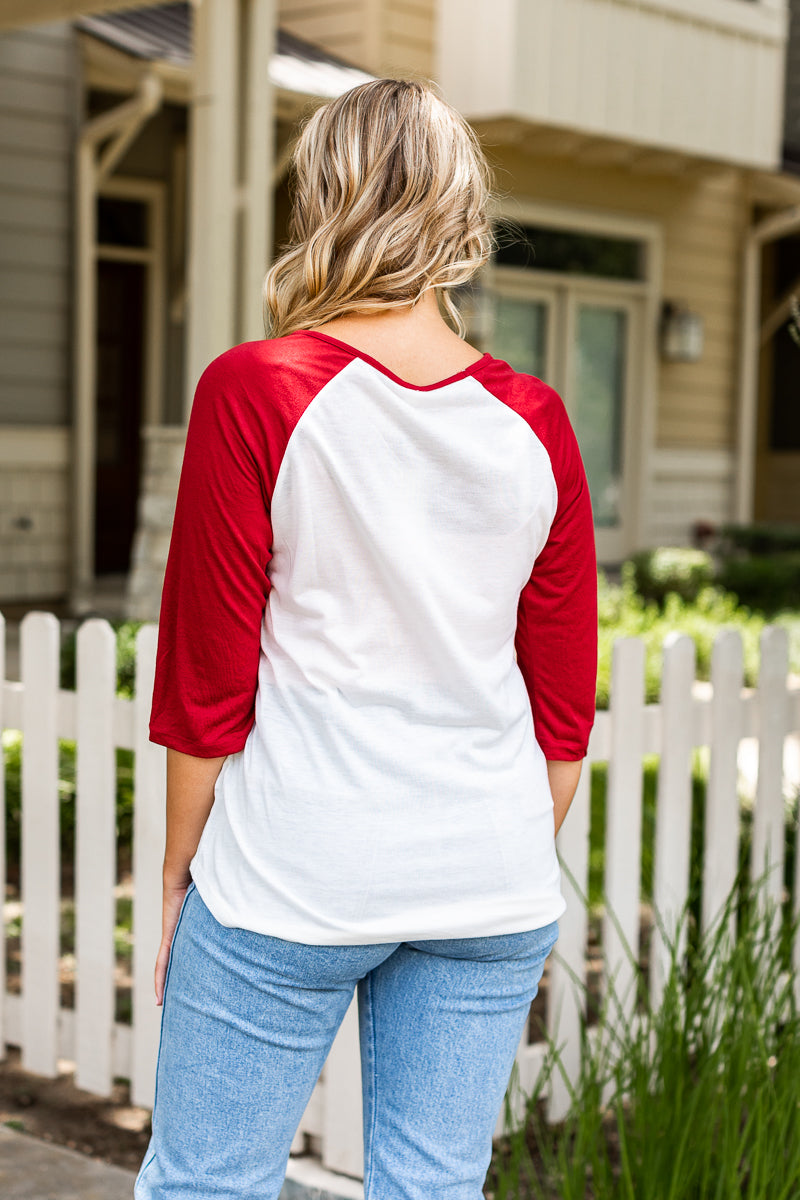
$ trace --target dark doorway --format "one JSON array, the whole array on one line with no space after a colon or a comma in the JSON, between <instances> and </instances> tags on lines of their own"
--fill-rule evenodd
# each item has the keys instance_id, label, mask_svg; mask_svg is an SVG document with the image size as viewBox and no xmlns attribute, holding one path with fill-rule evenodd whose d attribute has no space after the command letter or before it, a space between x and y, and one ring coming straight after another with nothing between
<instances>
[{"instance_id":1,"label":"dark doorway","mask_svg":"<svg viewBox=\"0 0 800 1200\"><path fill-rule=\"evenodd\" d=\"M97 328L95 573L99 574L128 572L136 520L140 469L140 437L144 367L144 311L147 266L141 263L99 259L98 263Z\"/></svg>"}]
</instances>

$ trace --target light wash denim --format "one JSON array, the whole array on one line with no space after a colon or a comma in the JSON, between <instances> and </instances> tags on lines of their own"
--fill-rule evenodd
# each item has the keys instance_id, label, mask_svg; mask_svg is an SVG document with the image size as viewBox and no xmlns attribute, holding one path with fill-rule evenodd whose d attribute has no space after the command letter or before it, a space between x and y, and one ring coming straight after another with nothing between
<instances>
[{"instance_id":1,"label":"light wash denim","mask_svg":"<svg viewBox=\"0 0 800 1200\"><path fill-rule=\"evenodd\" d=\"M172 944L165 987L151 1140L135 1184L135 1200L278 1200L292 1141L339 1025L357 988L362 1070L365 1200L480 1200L492 1149L492 1137L510 1078L514 1059L547 958L558 937L558 922L528 931L495 936L357 945L309 945L219 924L192 883L186 893Z\"/></svg>"}]
</instances>

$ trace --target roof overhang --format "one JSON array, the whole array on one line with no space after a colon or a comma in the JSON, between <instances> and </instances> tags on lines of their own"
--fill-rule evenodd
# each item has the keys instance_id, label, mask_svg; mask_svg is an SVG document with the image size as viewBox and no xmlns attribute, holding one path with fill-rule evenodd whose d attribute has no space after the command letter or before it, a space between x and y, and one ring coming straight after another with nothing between
<instances>
[{"instance_id":1,"label":"roof overhang","mask_svg":"<svg viewBox=\"0 0 800 1200\"><path fill-rule=\"evenodd\" d=\"M76 20L83 57L85 78L88 85L101 90L126 94L134 89L145 72L157 74L162 84L165 99L179 103L188 103L191 97L193 76L191 3L179 2L154 5L118 13L84 14ZM275 90L275 110L278 120L294 121L313 102L330 98L372 78L368 73L283 30L277 29L275 49L269 64L269 76Z\"/></svg>"},{"instance_id":2,"label":"roof overhang","mask_svg":"<svg viewBox=\"0 0 800 1200\"><path fill-rule=\"evenodd\" d=\"M687 152L678 148L670 148L537 122L515 116L497 118L471 118L470 122L479 134L486 149L490 152L495 146L500 153L509 148L532 157L571 161L582 167L613 168L628 171L632 174L667 175L686 179L705 178L741 169L731 162Z\"/></svg>"}]
</instances>

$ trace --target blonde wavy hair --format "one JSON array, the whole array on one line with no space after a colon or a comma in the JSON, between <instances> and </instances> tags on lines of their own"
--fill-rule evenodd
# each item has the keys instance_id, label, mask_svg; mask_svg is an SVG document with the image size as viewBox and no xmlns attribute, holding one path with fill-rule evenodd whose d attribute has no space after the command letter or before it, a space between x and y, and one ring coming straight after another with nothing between
<instances>
[{"instance_id":1,"label":"blonde wavy hair","mask_svg":"<svg viewBox=\"0 0 800 1200\"><path fill-rule=\"evenodd\" d=\"M276 337L315 326L340 315L416 304L426 290L439 289L444 314L463 338L466 329L449 290L467 281L488 259L493 245L491 223L487 211L492 195L493 177L475 133L460 114L427 83L381 77L358 86L317 109L305 122L293 151L290 181L292 204L288 242L264 278L264 316L266 335Z\"/></svg>"}]
</instances>

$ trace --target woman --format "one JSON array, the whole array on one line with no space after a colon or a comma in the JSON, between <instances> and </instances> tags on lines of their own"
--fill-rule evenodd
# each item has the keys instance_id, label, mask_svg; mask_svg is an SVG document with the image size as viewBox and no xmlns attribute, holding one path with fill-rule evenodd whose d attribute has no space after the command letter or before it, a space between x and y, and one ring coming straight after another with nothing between
<instances>
[{"instance_id":1,"label":"woman","mask_svg":"<svg viewBox=\"0 0 800 1200\"><path fill-rule=\"evenodd\" d=\"M293 1138L341 1020L357 991L363 1079L366 1200L478 1200L517 1046L564 908L554 838L575 792L593 718L596 663L596 569L590 499L577 444L560 398L548 385L467 344L439 312L463 328L447 291L476 272L490 254L489 172L471 129L430 86L378 78L317 109L297 142L291 245L268 272L264 291L272 338L235 347L212 362L198 384L189 426L162 602L151 738L168 747L163 939L156 966L156 998L163 1005L152 1140L136 1182L136 1198L273 1200L279 1195Z\"/></svg>"}]
</instances>

